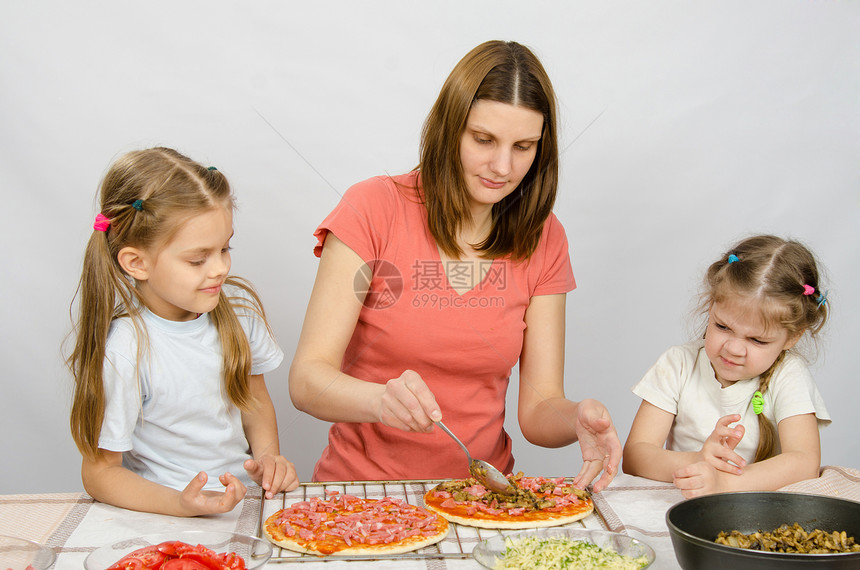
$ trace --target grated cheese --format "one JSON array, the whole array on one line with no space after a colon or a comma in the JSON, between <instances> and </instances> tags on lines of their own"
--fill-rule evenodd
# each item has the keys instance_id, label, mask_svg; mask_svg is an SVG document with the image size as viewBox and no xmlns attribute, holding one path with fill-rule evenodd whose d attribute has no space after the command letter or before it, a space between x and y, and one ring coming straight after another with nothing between
<instances>
[{"instance_id":1,"label":"grated cheese","mask_svg":"<svg viewBox=\"0 0 860 570\"><path fill-rule=\"evenodd\" d=\"M505 538L506 550L500 558L496 558L495 570L527 568L537 570L584 569L638 570L648 565L648 561L644 556L636 558L619 554L611 550L603 549L594 544L562 537L526 537L519 539Z\"/></svg>"}]
</instances>

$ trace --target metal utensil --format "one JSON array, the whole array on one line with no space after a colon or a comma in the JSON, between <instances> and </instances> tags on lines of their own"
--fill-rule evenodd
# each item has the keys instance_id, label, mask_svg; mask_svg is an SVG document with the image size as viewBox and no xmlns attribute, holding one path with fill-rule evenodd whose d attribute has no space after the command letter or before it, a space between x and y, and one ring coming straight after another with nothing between
<instances>
[{"instance_id":1,"label":"metal utensil","mask_svg":"<svg viewBox=\"0 0 860 570\"><path fill-rule=\"evenodd\" d=\"M497 469L486 461L473 459L464 444L440 421L435 423L453 439L462 448L468 459L470 474L479 482L489 489L496 492L506 495L516 495L516 490L507 478Z\"/></svg>"}]
</instances>

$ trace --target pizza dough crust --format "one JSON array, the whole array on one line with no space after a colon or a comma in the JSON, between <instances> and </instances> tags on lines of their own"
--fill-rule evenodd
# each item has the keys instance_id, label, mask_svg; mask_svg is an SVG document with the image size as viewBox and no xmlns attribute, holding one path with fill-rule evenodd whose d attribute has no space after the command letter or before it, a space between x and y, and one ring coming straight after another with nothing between
<instances>
[{"instance_id":1,"label":"pizza dough crust","mask_svg":"<svg viewBox=\"0 0 860 570\"><path fill-rule=\"evenodd\" d=\"M478 510L474 515L461 514L441 506L445 499L434 496L435 487L426 493L424 499L425 507L453 523L460 525L486 529L515 530L559 526L580 520L591 514L595 508L591 497L581 498L579 504L567 506L563 511L540 510L536 511L527 511L519 515L512 515L505 513L495 515ZM465 508L461 504L454 508L458 512Z\"/></svg>"},{"instance_id":2,"label":"pizza dough crust","mask_svg":"<svg viewBox=\"0 0 860 570\"><path fill-rule=\"evenodd\" d=\"M321 556L375 555L388 555L401 554L417 550L438 543L447 537L449 530L449 522L443 517L436 515L438 530L433 535L425 536L411 536L388 543L369 544L356 542L340 548L345 542L336 540L336 549L323 548L319 549L314 549L312 544L298 536L287 536L284 530L287 522L280 523L276 522L284 510L280 510L269 517L263 526L263 531L269 541L283 548L296 552ZM421 508L406 503L405 507L416 510ZM378 501L374 499L361 500L366 504Z\"/></svg>"},{"instance_id":3,"label":"pizza dough crust","mask_svg":"<svg viewBox=\"0 0 860 570\"><path fill-rule=\"evenodd\" d=\"M481 518L460 516L446 512L442 509L434 507L435 505L427 504L425 499L426 508L438 514L453 523L465 526L487 529L514 530L551 527L563 525L583 519L592 513L594 508L592 503L580 512L567 515L557 512L547 513L553 516L540 519L523 519L517 520L508 514L509 520L488 519Z\"/></svg>"},{"instance_id":4,"label":"pizza dough crust","mask_svg":"<svg viewBox=\"0 0 860 570\"><path fill-rule=\"evenodd\" d=\"M296 552L321 556L375 555L390 555L408 553L442 541L447 537L449 529L448 521L444 520L444 529L436 535L428 537L410 537L400 542L387 544L354 544L341 550L326 554L321 552L303 547L297 542L282 534L280 539L276 539L266 526L266 535L270 541L286 549Z\"/></svg>"}]
</instances>

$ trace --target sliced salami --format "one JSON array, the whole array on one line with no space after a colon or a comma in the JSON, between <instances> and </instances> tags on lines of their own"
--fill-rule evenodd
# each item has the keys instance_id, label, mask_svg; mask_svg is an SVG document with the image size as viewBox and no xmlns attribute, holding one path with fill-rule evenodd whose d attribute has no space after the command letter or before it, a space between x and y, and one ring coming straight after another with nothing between
<instances>
[{"instance_id":1,"label":"sliced salami","mask_svg":"<svg viewBox=\"0 0 860 570\"><path fill-rule=\"evenodd\" d=\"M509 497L490 491L472 479L462 479L443 482L426 493L424 499L426 507L452 522L462 525L492 529L523 529L555 526L570 523L588 516L594 509L593 501L587 492L576 488L562 478L526 477L520 474L508 478L517 490L516 496Z\"/></svg>"},{"instance_id":2,"label":"sliced salami","mask_svg":"<svg viewBox=\"0 0 860 570\"><path fill-rule=\"evenodd\" d=\"M325 498L318 497L296 503L271 515L265 522L264 531L268 539L275 544L293 551L323 556L332 555L363 555L396 554L413 551L443 540L448 534L448 521L437 514L395 498L365 499L346 494L342 495L332 492Z\"/></svg>"}]
</instances>

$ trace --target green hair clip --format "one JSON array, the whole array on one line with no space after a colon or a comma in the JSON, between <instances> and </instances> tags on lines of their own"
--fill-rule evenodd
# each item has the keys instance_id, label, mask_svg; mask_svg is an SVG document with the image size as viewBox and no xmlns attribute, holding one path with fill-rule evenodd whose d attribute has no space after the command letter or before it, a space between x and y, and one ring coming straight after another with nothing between
<instances>
[{"instance_id":1,"label":"green hair clip","mask_svg":"<svg viewBox=\"0 0 860 570\"><path fill-rule=\"evenodd\" d=\"M213 166L209 166L207 169L207 170L212 171L217 171L217 168Z\"/></svg>"},{"instance_id":2,"label":"green hair clip","mask_svg":"<svg viewBox=\"0 0 860 570\"><path fill-rule=\"evenodd\" d=\"M751 401L752 403L753 409L756 415L760 415L763 412L764 402L762 393L760 391L756 391L753 396Z\"/></svg>"},{"instance_id":3,"label":"green hair clip","mask_svg":"<svg viewBox=\"0 0 860 570\"><path fill-rule=\"evenodd\" d=\"M136 210L138 211L142 211L143 209L143 200L141 199L137 199L132 203L132 207Z\"/></svg>"}]
</instances>

